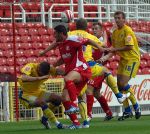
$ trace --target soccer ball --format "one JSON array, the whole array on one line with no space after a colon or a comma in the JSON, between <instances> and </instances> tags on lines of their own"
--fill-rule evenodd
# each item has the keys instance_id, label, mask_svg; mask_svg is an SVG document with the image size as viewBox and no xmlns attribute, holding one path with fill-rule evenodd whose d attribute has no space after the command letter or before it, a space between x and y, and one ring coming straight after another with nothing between
<instances>
[{"instance_id":1,"label":"soccer ball","mask_svg":"<svg viewBox=\"0 0 150 134\"><path fill-rule=\"evenodd\" d=\"M68 23L72 21L74 17L73 12L69 10L66 10L61 13L61 18L62 22Z\"/></svg>"}]
</instances>

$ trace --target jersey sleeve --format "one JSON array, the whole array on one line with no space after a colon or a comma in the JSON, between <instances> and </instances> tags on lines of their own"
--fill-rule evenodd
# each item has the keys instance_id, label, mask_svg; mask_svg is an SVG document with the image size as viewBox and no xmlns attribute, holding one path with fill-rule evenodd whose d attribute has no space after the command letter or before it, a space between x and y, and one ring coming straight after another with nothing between
<instances>
[{"instance_id":1,"label":"jersey sleeve","mask_svg":"<svg viewBox=\"0 0 150 134\"><path fill-rule=\"evenodd\" d=\"M30 75L32 71L32 67L31 64L27 64L21 69L21 73L28 75Z\"/></svg>"},{"instance_id":2,"label":"jersey sleeve","mask_svg":"<svg viewBox=\"0 0 150 134\"><path fill-rule=\"evenodd\" d=\"M134 41L132 36L130 35L132 34L128 34L125 38L125 45L130 45L130 46L134 45Z\"/></svg>"}]
</instances>

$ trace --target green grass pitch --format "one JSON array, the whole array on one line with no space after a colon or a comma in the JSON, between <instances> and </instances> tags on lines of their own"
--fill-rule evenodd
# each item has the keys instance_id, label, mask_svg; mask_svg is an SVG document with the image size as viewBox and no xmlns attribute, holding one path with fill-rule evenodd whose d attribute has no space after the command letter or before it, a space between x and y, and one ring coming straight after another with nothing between
<instances>
[{"instance_id":1,"label":"green grass pitch","mask_svg":"<svg viewBox=\"0 0 150 134\"><path fill-rule=\"evenodd\" d=\"M52 129L47 130L43 128L39 121L24 121L8 123L0 123L0 134L150 134L150 116L143 116L138 120L135 119L135 118L124 120L126 121L117 121L116 117L112 120L108 122L104 122L102 118L95 118L91 121L90 126L91 127L87 129L69 130L70 129L63 130L59 130L54 126L52 126ZM69 124L69 120L68 119L66 120L60 120L62 123Z\"/></svg>"}]
</instances>

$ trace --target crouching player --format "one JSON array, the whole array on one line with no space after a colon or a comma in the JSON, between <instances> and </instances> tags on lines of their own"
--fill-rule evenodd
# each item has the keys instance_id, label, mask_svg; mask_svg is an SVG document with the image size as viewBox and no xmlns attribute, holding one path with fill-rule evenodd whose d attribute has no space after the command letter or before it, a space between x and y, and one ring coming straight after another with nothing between
<instances>
[{"instance_id":1,"label":"crouching player","mask_svg":"<svg viewBox=\"0 0 150 134\"><path fill-rule=\"evenodd\" d=\"M61 97L58 95L54 93L50 93L49 91L44 91L46 90L41 89L41 85L47 80L48 80L49 76L52 75L59 74L60 72L53 67L51 67L49 63L45 62L41 62L43 63L29 63L24 66L21 70L22 75L18 78L18 81L21 87L21 92L19 98L20 98L20 102L26 107L28 108L41 107L41 108L43 112L43 116L41 120L41 122L48 130L50 127L50 125L48 121L49 120L54 123L55 123L57 128L60 129L64 128L63 127L63 126L56 118L54 114L50 108L49 107L47 103L50 103L52 107L57 106L59 106L61 103Z\"/></svg>"}]
</instances>

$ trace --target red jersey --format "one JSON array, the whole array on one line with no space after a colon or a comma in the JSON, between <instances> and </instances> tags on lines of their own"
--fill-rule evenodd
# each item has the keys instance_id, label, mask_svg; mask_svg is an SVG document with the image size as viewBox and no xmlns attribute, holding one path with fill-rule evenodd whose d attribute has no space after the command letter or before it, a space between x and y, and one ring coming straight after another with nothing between
<instances>
[{"instance_id":1,"label":"red jersey","mask_svg":"<svg viewBox=\"0 0 150 134\"><path fill-rule=\"evenodd\" d=\"M68 36L68 37L64 42L59 45L59 48L60 54L64 62L65 66L65 72L67 73L73 70L74 68L82 66L84 69L85 71L88 67L88 66L85 59L84 59L83 55L82 48L84 45L88 40L89 39L84 39L80 37L76 36Z\"/></svg>"}]
</instances>

